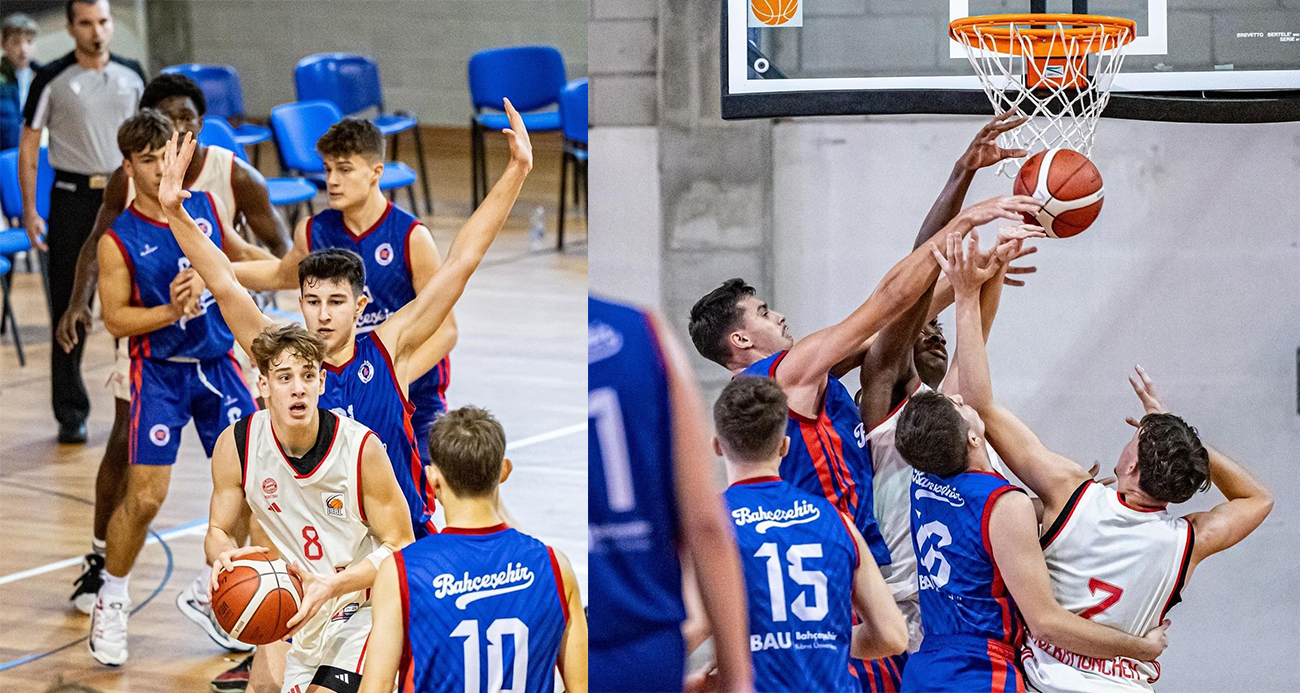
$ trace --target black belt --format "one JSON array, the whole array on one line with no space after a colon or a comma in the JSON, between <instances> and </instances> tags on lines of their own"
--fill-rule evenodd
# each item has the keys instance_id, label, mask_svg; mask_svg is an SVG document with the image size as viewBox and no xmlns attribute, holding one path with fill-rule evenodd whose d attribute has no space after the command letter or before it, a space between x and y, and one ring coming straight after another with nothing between
<instances>
[{"instance_id":1,"label":"black belt","mask_svg":"<svg viewBox=\"0 0 1300 693\"><path fill-rule=\"evenodd\" d=\"M56 188L60 182L66 185L60 188L74 193L88 190L99 191L105 188L110 177L110 174L95 174L87 175L63 170L55 169L54 176Z\"/></svg>"}]
</instances>

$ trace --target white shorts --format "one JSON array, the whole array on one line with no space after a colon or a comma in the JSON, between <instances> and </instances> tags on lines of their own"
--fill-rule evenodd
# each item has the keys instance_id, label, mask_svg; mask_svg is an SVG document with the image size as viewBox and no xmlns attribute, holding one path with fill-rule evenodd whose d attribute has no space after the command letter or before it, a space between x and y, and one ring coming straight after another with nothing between
<instances>
[{"instance_id":1,"label":"white shorts","mask_svg":"<svg viewBox=\"0 0 1300 693\"><path fill-rule=\"evenodd\" d=\"M130 372L131 362L128 345L129 339L116 339L114 365L106 386L111 388L116 399L130 402ZM238 343L234 343L233 351L236 359L240 366L242 375L255 398L258 391L257 386L258 370L249 357Z\"/></svg>"},{"instance_id":2,"label":"white shorts","mask_svg":"<svg viewBox=\"0 0 1300 693\"><path fill-rule=\"evenodd\" d=\"M372 622L371 608L368 603L358 608L350 617L342 618L336 613L325 627L320 646L309 652L295 646L291 647L286 658L282 693L304 693L311 684L319 668L325 666L332 667L334 676L351 677L353 681L339 681L353 686L351 690L358 689L364 662L364 655L370 634Z\"/></svg>"}]
</instances>

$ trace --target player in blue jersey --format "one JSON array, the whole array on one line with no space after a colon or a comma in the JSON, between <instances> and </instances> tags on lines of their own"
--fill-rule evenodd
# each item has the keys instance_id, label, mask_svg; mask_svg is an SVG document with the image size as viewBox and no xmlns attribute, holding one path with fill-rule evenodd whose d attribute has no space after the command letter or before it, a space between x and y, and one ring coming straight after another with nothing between
<instances>
[{"instance_id":1,"label":"player in blue jersey","mask_svg":"<svg viewBox=\"0 0 1300 693\"><path fill-rule=\"evenodd\" d=\"M913 469L911 496L913 544L917 556L921 616L926 634L919 651L910 657L903 678L902 691L1025 691L1025 684L1016 658L1027 627L1041 641L1087 656L1108 659L1120 656L1151 662L1164 650L1167 621L1140 638L1085 619L1062 608L1054 599L1046 564L1039 546L1036 514L1028 496L992 470L985 444L983 420L959 398L928 391L912 395L897 422L896 447ZM959 239L949 239L944 254L935 256L949 278L960 303L978 299L979 288L1014 251L1006 244L987 254Z\"/></svg>"},{"instance_id":2,"label":"player in blue jersey","mask_svg":"<svg viewBox=\"0 0 1300 693\"><path fill-rule=\"evenodd\" d=\"M377 127L367 120L349 118L332 125L315 145L325 165L327 194L330 208L298 223L294 233L295 254L285 255L272 285L248 285L249 290L295 289L299 286L297 259L309 252L338 247L356 252L365 263L365 309L357 322L357 333L364 334L374 329L408 302L427 284L442 262L430 231L415 216L386 199L377 185L384 169L385 139ZM450 376L449 354L458 339L454 315L450 315L421 348L417 359L434 365L409 385L409 399L416 408L411 418L416 438L415 448L427 466L428 430L437 414L446 410L445 392Z\"/></svg>"},{"instance_id":3,"label":"player in blue jersey","mask_svg":"<svg viewBox=\"0 0 1300 693\"><path fill-rule=\"evenodd\" d=\"M513 128L505 130L509 137L512 160L491 193L459 231L445 262L416 296L368 333L357 335L357 323L367 307L365 265L355 253L341 249L315 251L297 263L301 308L308 328L326 341L328 384L321 398L321 406L356 420L374 431L385 445L408 504L417 538L435 531L431 521L432 509L411 418L415 408L408 398L408 384L431 370L442 356L432 355L424 348L447 314L429 310L430 306L446 304L448 310L460 296L469 277L506 220L532 164L531 144L516 111L507 104ZM261 313L242 286L274 282L282 263L277 260L247 263L235 269L221 254L205 252L196 228L182 219L172 219L177 239L185 249L194 248L193 265L225 311L235 337L245 349L272 320ZM189 144L176 153L178 166L186 160ZM301 250L290 253L301 258Z\"/></svg>"},{"instance_id":4,"label":"player in blue jersey","mask_svg":"<svg viewBox=\"0 0 1300 693\"><path fill-rule=\"evenodd\" d=\"M419 540L381 562L372 594L373 627L366 655L360 693L392 693L396 680L402 693L452 693L507 690L551 693L558 669L566 692L587 692L587 626L576 576L566 555L508 526L498 510L499 485L507 480L513 467L505 457L506 435L500 423L485 410L464 406L437 419L430 437L431 478L443 503L446 525L442 533Z\"/></svg>"},{"instance_id":5,"label":"player in blue jersey","mask_svg":"<svg viewBox=\"0 0 1300 693\"><path fill-rule=\"evenodd\" d=\"M681 625L686 615L682 595L682 563L693 570L715 638L720 690L743 691L752 688L742 577L735 546L709 471L712 463L698 390L681 346L660 328L658 320L642 310L591 297L588 304L590 613L591 617L590 669L593 690L602 692L682 690L686 655Z\"/></svg>"},{"instance_id":6,"label":"player in blue jersey","mask_svg":"<svg viewBox=\"0 0 1300 693\"><path fill-rule=\"evenodd\" d=\"M232 352L232 334L168 227L168 213L158 199L164 146L174 134L172 121L155 110L145 109L121 125L117 141L124 157L123 168L135 184L136 198L99 240L100 292L106 329L117 338L130 338L130 395L129 466L125 496L108 524L105 578L92 613L89 647L97 662L118 666L127 660L128 577L151 523L165 499L183 428L192 418L206 453L210 456L218 435L232 422L256 409ZM198 192L185 201L183 212L194 219L198 243L220 257L241 260L272 257L246 243L222 223L210 194Z\"/></svg>"},{"instance_id":7,"label":"player in blue jersey","mask_svg":"<svg viewBox=\"0 0 1300 693\"><path fill-rule=\"evenodd\" d=\"M731 279L699 300L690 313L690 333L698 353L737 374L743 373L773 377L788 394L790 450L781 462L781 477L803 490L824 496L843 512L852 516L878 565L888 565L891 555L873 516L872 470L866 446L866 431L853 398L837 378L861 362L865 343L880 329L914 304L939 276L928 242L912 252L888 272L870 297L843 321L795 341L787 329L784 316L769 308L742 279ZM1028 197L997 197L965 209L939 230L938 237L961 236L997 218L1020 219L1021 212L1037 209L1038 204ZM898 676L888 665L859 667L866 691Z\"/></svg>"},{"instance_id":8,"label":"player in blue jersey","mask_svg":"<svg viewBox=\"0 0 1300 693\"><path fill-rule=\"evenodd\" d=\"M869 660L901 654L907 647L907 625L851 517L842 513L823 497L800 490L778 476L779 464L791 441L785 434L788 402L780 386L770 378L741 376L726 386L714 406L714 451L725 458L730 486L725 493L745 572L755 690L761 692L839 691L846 693L862 689L857 673L849 664L850 657Z\"/></svg>"}]
</instances>

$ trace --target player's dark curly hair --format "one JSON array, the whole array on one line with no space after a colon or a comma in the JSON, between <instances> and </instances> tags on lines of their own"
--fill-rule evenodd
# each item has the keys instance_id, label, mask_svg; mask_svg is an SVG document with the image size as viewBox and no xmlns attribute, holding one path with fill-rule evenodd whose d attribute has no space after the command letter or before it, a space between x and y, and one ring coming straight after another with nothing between
<instances>
[{"instance_id":1,"label":"player's dark curly hair","mask_svg":"<svg viewBox=\"0 0 1300 693\"><path fill-rule=\"evenodd\" d=\"M353 251L339 248L328 248L312 252L298 264L298 271L300 288L310 280L327 281L345 281L350 284L355 296L362 295L365 285L365 268L361 257Z\"/></svg>"},{"instance_id":2,"label":"player's dark curly hair","mask_svg":"<svg viewBox=\"0 0 1300 693\"><path fill-rule=\"evenodd\" d=\"M200 118L206 114L206 98L198 84L190 77L178 74L161 74L149 82L145 87L141 97L139 107L156 109L162 101L174 97L181 96L190 98L194 105Z\"/></svg>"},{"instance_id":3,"label":"player's dark curly hair","mask_svg":"<svg viewBox=\"0 0 1300 693\"><path fill-rule=\"evenodd\" d=\"M699 353L706 358L726 367L731 359L728 347L728 335L741 323L742 315L737 303L745 297L755 295L755 289L740 278L734 278L726 281L720 286L699 299L691 309L688 329L693 343Z\"/></svg>"},{"instance_id":4,"label":"player's dark curly hair","mask_svg":"<svg viewBox=\"0 0 1300 693\"><path fill-rule=\"evenodd\" d=\"M129 161L132 154L157 150L166 145L174 130L173 122L165 115L155 109L145 108L122 123L117 134L117 143L124 158Z\"/></svg>"},{"instance_id":5,"label":"player's dark curly hair","mask_svg":"<svg viewBox=\"0 0 1300 693\"><path fill-rule=\"evenodd\" d=\"M316 149L323 157L344 158L357 154L372 163L383 161L385 153L385 140L380 130L371 121L357 118L346 118L331 126L317 142Z\"/></svg>"},{"instance_id":6,"label":"player's dark curly hair","mask_svg":"<svg viewBox=\"0 0 1300 693\"><path fill-rule=\"evenodd\" d=\"M1152 413L1144 416L1139 423L1138 455L1139 487L1147 494L1160 501L1178 504L1189 499L1197 492L1208 490L1210 483L1208 453L1200 440L1195 428L1176 415L1165 413Z\"/></svg>"},{"instance_id":7,"label":"player's dark curly hair","mask_svg":"<svg viewBox=\"0 0 1300 693\"><path fill-rule=\"evenodd\" d=\"M968 426L952 401L940 393L926 390L913 395L900 413L895 434L895 444L900 454L914 469L942 477L947 477L967 471L969 465L969 450L967 444Z\"/></svg>"},{"instance_id":8,"label":"player's dark curly hair","mask_svg":"<svg viewBox=\"0 0 1300 693\"><path fill-rule=\"evenodd\" d=\"M772 379L767 377L741 376L734 379L724 388L713 408L715 427L718 437L737 462L759 462L768 459L778 451L785 432L788 415L787 399L783 389Z\"/></svg>"}]
</instances>

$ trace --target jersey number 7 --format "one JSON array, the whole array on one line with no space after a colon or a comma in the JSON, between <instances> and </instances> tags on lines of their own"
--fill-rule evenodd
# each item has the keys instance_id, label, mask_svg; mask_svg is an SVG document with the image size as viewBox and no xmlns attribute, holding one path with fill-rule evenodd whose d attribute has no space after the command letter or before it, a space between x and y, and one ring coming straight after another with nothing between
<instances>
[{"instance_id":1,"label":"jersey number 7","mask_svg":"<svg viewBox=\"0 0 1300 693\"><path fill-rule=\"evenodd\" d=\"M1104 592L1107 596L1099 603L1081 612L1079 616L1086 619L1091 619L1095 616L1105 611L1118 602L1123 592L1122 588L1092 577L1089 581L1089 589L1092 594L1096 595L1098 591Z\"/></svg>"}]
</instances>

